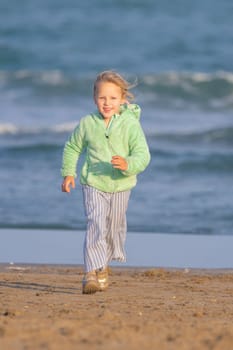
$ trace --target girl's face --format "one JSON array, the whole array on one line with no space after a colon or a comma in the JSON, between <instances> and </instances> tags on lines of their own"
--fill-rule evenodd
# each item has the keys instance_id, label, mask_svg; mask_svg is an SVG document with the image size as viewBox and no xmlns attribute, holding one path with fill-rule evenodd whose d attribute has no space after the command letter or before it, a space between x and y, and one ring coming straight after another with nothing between
<instances>
[{"instance_id":1,"label":"girl's face","mask_svg":"<svg viewBox=\"0 0 233 350\"><path fill-rule=\"evenodd\" d=\"M98 83L94 97L95 104L96 104L99 111L103 117L106 124L108 124L111 118L114 114L119 114L121 104L125 103L125 99L119 86L113 83L109 82L102 82Z\"/></svg>"}]
</instances>

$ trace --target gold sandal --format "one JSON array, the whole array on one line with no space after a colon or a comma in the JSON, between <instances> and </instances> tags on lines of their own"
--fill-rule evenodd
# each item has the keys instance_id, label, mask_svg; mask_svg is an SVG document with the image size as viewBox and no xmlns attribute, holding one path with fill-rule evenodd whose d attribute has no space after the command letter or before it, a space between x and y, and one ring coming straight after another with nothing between
<instances>
[{"instance_id":1,"label":"gold sandal","mask_svg":"<svg viewBox=\"0 0 233 350\"><path fill-rule=\"evenodd\" d=\"M107 289L109 285L108 278L108 267L104 268L101 268L97 270L96 271L97 278L99 286L99 291L103 291Z\"/></svg>"},{"instance_id":2,"label":"gold sandal","mask_svg":"<svg viewBox=\"0 0 233 350\"><path fill-rule=\"evenodd\" d=\"M82 293L85 294L92 294L96 293L99 289L99 283L98 283L96 271L90 271L85 274L82 283Z\"/></svg>"}]
</instances>

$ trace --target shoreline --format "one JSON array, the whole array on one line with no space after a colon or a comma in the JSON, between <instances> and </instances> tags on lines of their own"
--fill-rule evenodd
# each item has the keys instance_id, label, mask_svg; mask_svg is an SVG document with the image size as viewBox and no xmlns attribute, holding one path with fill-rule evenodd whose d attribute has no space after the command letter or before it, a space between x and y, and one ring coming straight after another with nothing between
<instances>
[{"instance_id":1,"label":"shoreline","mask_svg":"<svg viewBox=\"0 0 233 350\"><path fill-rule=\"evenodd\" d=\"M121 263L113 262L110 266L131 267L153 267L176 268L219 269L229 269L233 268L233 257L231 248L233 245L233 236L219 236L179 234L143 233L131 232L127 234L126 243L127 263ZM0 257L0 263L48 264L65 265L82 265L83 261L83 244L85 232L80 231L29 229L0 229L1 250Z\"/></svg>"},{"instance_id":2,"label":"shoreline","mask_svg":"<svg viewBox=\"0 0 233 350\"><path fill-rule=\"evenodd\" d=\"M109 265L109 269L117 272L118 271L122 272L137 271L141 272L146 271L154 271L158 270L162 271L166 271L170 273L182 273L187 274L189 273L201 275L202 274L214 275L219 274L233 274L233 268L191 268L174 267L152 266L138 266L116 265L110 266ZM22 272L42 270L61 270L65 269L70 270L76 270L83 273L83 264L78 264L44 263L23 263L17 262L13 263L13 262L10 263L0 262L0 273L5 271Z\"/></svg>"},{"instance_id":3,"label":"shoreline","mask_svg":"<svg viewBox=\"0 0 233 350\"><path fill-rule=\"evenodd\" d=\"M142 348L146 350L156 349L203 350L213 349L229 350L233 342L233 326L232 322L233 312L233 270L215 270L150 268L114 267L110 268L110 285L108 290L91 295L82 295L81 284L83 273L81 266L41 265L8 265L0 264L0 344L3 349L14 350L22 349L49 350L83 350L93 348L94 350L119 349L138 350Z\"/></svg>"}]
</instances>

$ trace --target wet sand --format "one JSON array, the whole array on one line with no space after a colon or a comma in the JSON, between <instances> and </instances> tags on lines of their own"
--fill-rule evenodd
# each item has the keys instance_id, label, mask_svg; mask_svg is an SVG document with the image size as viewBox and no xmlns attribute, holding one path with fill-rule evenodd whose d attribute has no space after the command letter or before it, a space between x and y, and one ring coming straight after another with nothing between
<instances>
[{"instance_id":1,"label":"wet sand","mask_svg":"<svg viewBox=\"0 0 233 350\"><path fill-rule=\"evenodd\" d=\"M143 268L123 268L113 267L110 271L110 288L105 292L99 292L93 295L82 295L81 289L82 271L81 266L55 265L18 265L0 264L0 350L11 350L48 349L54 350L75 349L157 349L162 350L183 349L231 349L233 345L233 270L215 270Z\"/></svg>"}]
</instances>

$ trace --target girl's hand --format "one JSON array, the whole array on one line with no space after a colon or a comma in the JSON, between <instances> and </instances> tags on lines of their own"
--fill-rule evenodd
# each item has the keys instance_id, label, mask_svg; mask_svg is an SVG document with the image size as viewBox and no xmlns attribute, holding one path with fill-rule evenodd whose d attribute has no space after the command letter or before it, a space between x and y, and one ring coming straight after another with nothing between
<instances>
[{"instance_id":1,"label":"girl's hand","mask_svg":"<svg viewBox=\"0 0 233 350\"><path fill-rule=\"evenodd\" d=\"M111 164L112 164L114 168L124 171L127 170L128 166L128 165L127 161L122 157L117 155L112 157Z\"/></svg>"},{"instance_id":2,"label":"girl's hand","mask_svg":"<svg viewBox=\"0 0 233 350\"><path fill-rule=\"evenodd\" d=\"M75 188L75 180L73 176L66 176L63 181L62 186L62 192L65 192L70 193L70 185L73 188Z\"/></svg>"}]
</instances>

